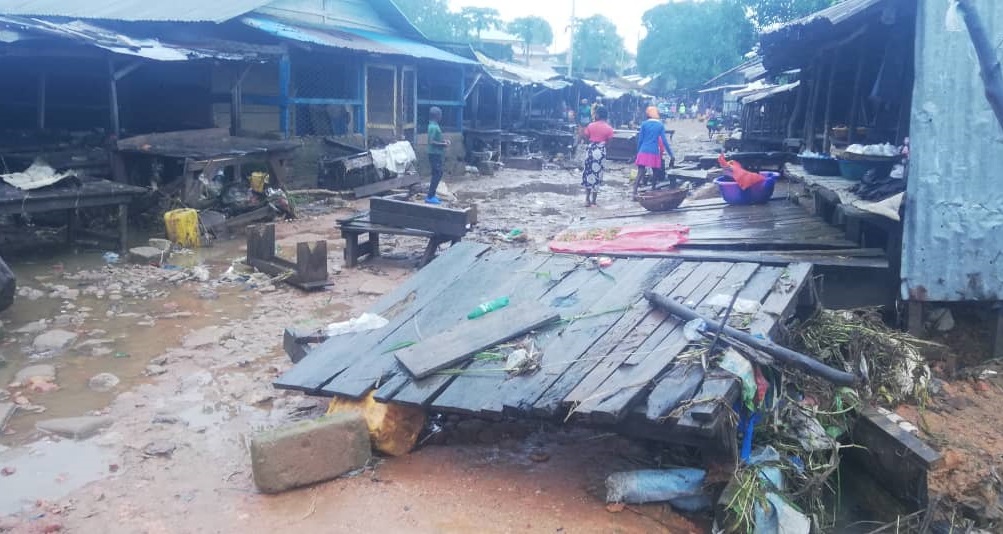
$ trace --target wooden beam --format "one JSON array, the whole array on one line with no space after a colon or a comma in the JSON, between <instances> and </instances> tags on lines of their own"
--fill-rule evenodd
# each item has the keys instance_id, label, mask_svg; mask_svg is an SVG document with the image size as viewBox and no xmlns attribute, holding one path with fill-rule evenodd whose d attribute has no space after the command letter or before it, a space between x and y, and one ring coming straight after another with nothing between
<instances>
[{"instance_id":1,"label":"wooden beam","mask_svg":"<svg viewBox=\"0 0 1003 534\"><path fill-rule=\"evenodd\" d=\"M107 62L109 78L109 95L110 117L110 128L113 136L118 137L120 133L120 122L117 83L113 61L109 58Z\"/></svg>"},{"instance_id":2,"label":"wooden beam","mask_svg":"<svg viewBox=\"0 0 1003 534\"><path fill-rule=\"evenodd\" d=\"M46 96L47 74L44 72L40 72L38 78L37 109L37 126L39 130L44 130L46 121Z\"/></svg>"}]
</instances>

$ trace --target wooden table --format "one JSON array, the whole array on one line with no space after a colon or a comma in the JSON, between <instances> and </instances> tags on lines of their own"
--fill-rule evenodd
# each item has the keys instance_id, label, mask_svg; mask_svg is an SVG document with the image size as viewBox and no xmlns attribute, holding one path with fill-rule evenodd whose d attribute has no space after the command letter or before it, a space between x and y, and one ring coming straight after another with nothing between
<instances>
[{"instance_id":1,"label":"wooden table","mask_svg":"<svg viewBox=\"0 0 1003 534\"><path fill-rule=\"evenodd\" d=\"M430 240L418 267L424 267L434 258L439 245L448 242L456 243L461 239L444 236L430 231L374 224L369 219L369 214L365 213L351 218L338 221L342 236L346 241L344 253L346 267L351 268L356 267L362 257L376 258L380 255L379 242L379 234L408 236L424 238ZM360 243L359 237L363 235L368 235L368 241Z\"/></svg>"},{"instance_id":2,"label":"wooden table","mask_svg":"<svg viewBox=\"0 0 1003 534\"><path fill-rule=\"evenodd\" d=\"M158 162L162 165L167 161L180 170L180 175L159 177L169 179L182 179L177 194L185 205L198 209L208 208L214 201L201 198L203 186L200 176L212 177L221 170L230 167L236 168L235 174L240 174L240 166L265 164L268 169L273 187L281 187L288 175L293 151L301 146L299 142L270 140L230 136L227 129L207 129L163 133L138 136L119 141L112 159L113 173L117 182L130 183L130 173L147 172Z\"/></svg>"},{"instance_id":3,"label":"wooden table","mask_svg":"<svg viewBox=\"0 0 1003 534\"><path fill-rule=\"evenodd\" d=\"M118 206L118 245L122 252L128 251L128 207L134 198L148 192L146 188L126 185L106 180L84 178L76 185L69 181L37 190L23 191L5 183L0 183L0 215L11 215L63 211L67 211L67 240L72 242L75 236L77 223L76 213L78 209L85 208Z\"/></svg>"}]
</instances>

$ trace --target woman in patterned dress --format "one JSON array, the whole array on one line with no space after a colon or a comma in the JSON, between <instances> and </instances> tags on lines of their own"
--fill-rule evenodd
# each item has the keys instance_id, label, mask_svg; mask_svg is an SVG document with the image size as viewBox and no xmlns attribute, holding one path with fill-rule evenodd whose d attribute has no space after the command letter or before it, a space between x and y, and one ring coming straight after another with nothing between
<instances>
[{"instance_id":1,"label":"woman in patterned dress","mask_svg":"<svg viewBox=\"0 0 1003 534\"><path fill-rule=\"evenodd\" d=\"M586 149L586 156L582 180L582 184L586 192L586 207L596 206L597 195L603 181L604 167L606 156L606 144L614 135L614 129L607 123L608 113L605 107L597 107L595 114L596 120L588 125L583 131L582 135L589 143Z\"/></svg>"}]
</instances>

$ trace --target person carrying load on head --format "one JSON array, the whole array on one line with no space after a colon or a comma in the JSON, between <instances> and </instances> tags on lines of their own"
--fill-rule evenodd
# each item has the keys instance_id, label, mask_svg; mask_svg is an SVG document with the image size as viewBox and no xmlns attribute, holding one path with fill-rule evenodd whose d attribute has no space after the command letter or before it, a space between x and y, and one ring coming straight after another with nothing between
<instances>
[{"instance_id":1,"label":"person carrying load on head","mask_svg":"<svg viewBox=\"0 0 1003 534\"><path fill-rule=\"evenodd\" d=\"M674 166L675 159L664 125L660 119L657 107L651 106L646 109L647 120L642 123L638 133L638 151L635 161L638 171L633 190L633 198L637 200L638 187L646 177L647 169L652 169L653 175L657 176L657 170L663 169L663 161L660 149L664 148L670 158L670 167Z\"/></svg>"}]
</instances>

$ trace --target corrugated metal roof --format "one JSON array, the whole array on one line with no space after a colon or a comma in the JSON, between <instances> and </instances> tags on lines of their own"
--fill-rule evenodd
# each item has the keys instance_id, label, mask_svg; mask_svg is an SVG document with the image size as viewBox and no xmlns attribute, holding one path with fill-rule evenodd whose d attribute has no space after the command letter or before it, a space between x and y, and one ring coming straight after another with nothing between
<instances>
[{"instance_id":1,"label":"corrugated metal roof","mask_svg":"<svg viewBox=\"0 0 1003 534\"><path fill-rule=\"evenodd\" d=\"M474 51L475 56L489 76L497 81L525 86L539 85L554 90L559 90L572 85L560 79L560 75L551 69L547 70L542 70L520 65L494 60L479 52Z\"/></svg>"},{"instance_id":2,"label":"corrugated metal roof","mask_svg":"<svg viewBox=\"0 0 1003 534\"><path fill-rule=\"evenodd\" d=\"M902 298L928 301L1003 300L1003 196L999 166L1003 133L987 103L974 50L966 31L950 32L945 29L945 16L950 0L924 0L919 6L916 49L917 60L910 135L910 169L905 213L902 264ZM981 16L991 39L998 39L1003 33L1003 3L996 0L970 0Z\"/></svg>"},{"instance_id":3,"label":"corrugated metal roof","mask_svg":"<svg viewBox=\"0 0 1003 534\"><path fill-rule=\"evenodd\" d=\"M65 39L100 48L119 54L139 57L159 61L180 61L210 58L224 60L267 60L281 55L283 47L254 45L225 41L207 40L199 45L172 43L151 37L128 34L103 27L95 23L76 20L61 22L25 17L0 17L0 41L9 43L47 38Z\"/></svg>"},{"instance_id":4,"label":"corrugated metal roof","mask_svg":"<svg viewBox=\"0 0 1003 534\"><path fill-rule=\"evenodd\" d=\"M101 19L125 21L221 22L238 17L270 3L275 0L75 0L0 0L0 15L17 16L60 17L83 19Z\"/></svg>"},{"instance_id":5,"label":"corrugated metal roof","mask_svg":"<svg viewBox=\"0 0 1003 534\"><path fill-rule=\"evenodd\" d=\"M283 39L332 48L345 49L377 54L403 56L451 63L475 65L477 63L427 44L396 36L352 28L334 27L317 28L304 26L260 16L248 16L241 19L244 24Z\"/></svg>"}]
</instances>

